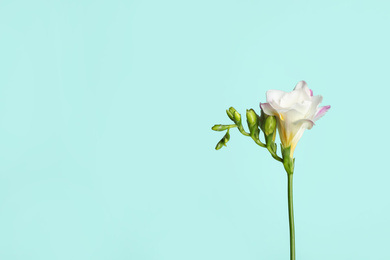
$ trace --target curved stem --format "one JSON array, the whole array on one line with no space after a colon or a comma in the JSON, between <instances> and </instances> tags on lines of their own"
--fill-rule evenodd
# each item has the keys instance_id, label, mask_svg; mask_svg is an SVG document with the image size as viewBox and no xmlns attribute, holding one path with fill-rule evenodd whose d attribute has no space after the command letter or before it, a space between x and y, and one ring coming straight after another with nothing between
<instances>
[{"instance_id":1,"label":"curved stem","mask_svg":"<svg viewBox=\"0 0 390 260\"><path fill-rule=\"evenodd\" d=\"M250 134L245 131L241 125L239 127L238 125L238 129L243 135L247 136L250 136Z\"/></svg>"},{"instance_id":2,"label":"curved stem","mask_svg":"<svg viewBox=\"0 0 390 260\"><path fill-rule=\"evenodd\" d=\"M255 142L257 144L262 147L266 147L266 145L264 144L258 139L252 137L252 138Z\"/></svg>"},{"instance_id":3,"label":"curved stem","mask_svg":"<svg viewBox=\"0 0 390 260\"><path fill-rule=\"evenodd\" d=\"M283 162L283 159L276 154L272 149L270 146L267 146L268 151L269 151L274 159L280 162Z\"/></svg>"},{"instance_id":4,"label":"curved stem","mask_svg":"<svg viewBox=\"0 0 390 260\"><path fill-rule=\"evenodd\" d=\"M295 234L294 223L293 204L293 174L287 174L288 176L288 205L289 221L290 241L290 260L295 260Z\"/></svg>"}]
</instances>

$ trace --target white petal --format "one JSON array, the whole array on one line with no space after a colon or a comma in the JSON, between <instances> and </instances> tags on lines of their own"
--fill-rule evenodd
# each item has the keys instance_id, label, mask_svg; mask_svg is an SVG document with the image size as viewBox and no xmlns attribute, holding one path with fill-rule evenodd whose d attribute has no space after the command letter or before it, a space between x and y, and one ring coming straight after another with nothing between
<instances>
[{"instance_id":1,"label":"white petal","mask_svg":"<svg viewBox=\"0 0 390 260\"><path fill-rule=\"evenodd\" d=\"M291 107L296 110L302 114L303 116L304 117L310 110L312 103L311 101L305 100L301 103L297 103L293 105L295 106Z\"/></svg>"},{"instance_id":2,"label":"white petal","mask_svg":"<svg viewBox=\"0 0 390 260\"><path fill-rule=\"evenodd\" d=\"M278 115L277 111L268 103L260 103L260 107L264 112L265 114L270 115Z\"/></svg>"},{"instance_id":3,"label":"white petal","mask_svg":"<svg viewBox=\"0 0 390 260\"><path fill-rule=\"evenodd\" d=\"M311 105L305 116L305 118L312 119L310 120L314 119L315 116L317 112L319 106L323 99L324 98L320 95L315 96L311 97Z\"/></svg>"},{"instance_id":4,"label":"white petal","mask_svg":"<svg viewBox=\"0 0 390 260\"><path fill-rule=\"evenodd\" d=\"M294 109L289 109L291 110L283 111L279 111L280 116L281 114L281 119L285 121L289 124L293 124L292 123L305 118L304 115L305 114L300 113L298 110Z\"/></svg>"},{"instance_id":5,"label":"white petal","mask_svg":"<svg viewBox=\"0 0 390 260\"><path fill-rule=\"evenodd\" d=\"M294 89L295 90L300 89L306 86L307 88L307 83L306 82L302 80L303 81L299 81L296 85Z\"/></svg>"},{"instance_id":6,"label":"white petal","mask_svg":"<svg viewBox=\"0 0 390 260\"><path fill-rule=\"evenodd\" d=\"M294 152L297 145L297 144L302 136L306 128L304 127L300 127L296 133L292 141L291 142L291 147L290 154L292 155Z\"/></svg>"},{"instance_id":7,"label":"white petal","mask_svg":"<svg viewBox=\"0 0 390 260\"><path fill-rule=\"evenodd\" d=\"M293 124L297 127L307 129L311 129L314 125L314 121L307 119L300 119L302 120L295 121Z\"/></svg>"},{"instance_id":8,"label":"white petal","mask_svg":"<svg viewBox=\"0 0 390 260\"><path fill-rule=\"evenodd\" d=\"M296 89L298 90L294 90L291 92L287 93L281 98L279 103L281 107L286 108L290 108L296 104L301 104L306 101L310 101L312 99L311 98L304 89Z\"/></svg>"},{"instance_id":9,"label":"white petal","mask_svg":"<svg viewBox=\"0 0 390 260\"><path fill-rule=\"evenodd\" d=\"M307 84L306 82L302 80L303 81L298 82L294 89L295 90L301 90L301 89L305 91L305 92L308 96L312 96L313 94L313 92L309 89Z\"/></svg>"},{"instance_id":10,"label":"white petal","mask_svg":"<svg viewBox=\"0 0 390 260\"><path fill-rule=\"evenodd\" d=\"M287 147L291 144L291 155L292 155L295 149L298 142L306 129L310 129L313 127L314 123L313 121L306 119L302 119L291 123L286 123L285 126L285 131L287 132L285 135L290 138L288 138L287 144L282 144Z\"/></svg>"},{"instance_id":11,"label":"white petal","mask_svg":"<svg viewBox=\"0 0 390 260\"><path fill-rule=\"evenodd\" d=\"M292 128L294 128L296 134L295 134L293 139L292 141L292 145L296 145L300 139L303 134L304 130L309 129L310 129L313 127L314 123L313 121L307 119L303 119L297 121L292 124Z\"/></svg>"},{"instance_id":12,"label":"white petal","mask_svg":"<svg viewBox=\"0 0 390 260\"><path fill-rule=\"evenodd\" d=\"M279 90L268 90L266 94L266 98L268 103L270 103L276 108L280 108L280 101L287 92Z\"/></svg>"}]
</instances>

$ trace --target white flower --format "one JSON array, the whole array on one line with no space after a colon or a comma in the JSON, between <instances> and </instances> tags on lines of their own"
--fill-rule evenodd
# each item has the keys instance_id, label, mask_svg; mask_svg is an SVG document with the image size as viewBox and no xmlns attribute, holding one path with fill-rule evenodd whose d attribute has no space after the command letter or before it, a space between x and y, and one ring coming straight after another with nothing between
<instances>
[{"instance_id":1,"label":"white flower","mask_svg":"<svg viewBox=\"0 0 390 260\"><path fill-rule=\"evenodd\" d=\"M323 99L321 95L313 96L313 91L307 87L307 83L304 81L299 81L292 92L287 92L279 90L270 90L266 92L267 99L267 103L260 103L260 106L264 113L269 115L276 116L278 129L280 137L283 147L287 148L291 146L290 156L292 159L295 148L305 129L311 129L316 121L324 115L330 108L330 106L319 107L319 106Z\"/></svg>"}]
</instances>

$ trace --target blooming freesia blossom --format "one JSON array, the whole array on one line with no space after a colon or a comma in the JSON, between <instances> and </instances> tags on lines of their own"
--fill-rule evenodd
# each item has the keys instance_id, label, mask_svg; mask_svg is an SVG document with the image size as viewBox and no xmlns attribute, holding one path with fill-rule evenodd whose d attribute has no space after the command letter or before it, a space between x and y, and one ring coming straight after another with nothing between
<instances>
[{"instance_id":1,"label":"blooming freesia blossom","mask_svg":"<svg viewBox=\"0 0 390 260\"><path fill-rule=\"evenodd\" d=\"M292 92L287 92L279 90L270 90L266 92L267 103L260 103L260 106L264 113L268 115L275 116L277 120L277 124L280 137L283 147L287 148L291 145L290 156L292 159L295 148L305 129L311 129L316 121L324 115L330 108L330 106L319 106L323 99L321 95L313 96L313 91L309 89L305 81L299 81Z\"/></svg>"}]
</instances>

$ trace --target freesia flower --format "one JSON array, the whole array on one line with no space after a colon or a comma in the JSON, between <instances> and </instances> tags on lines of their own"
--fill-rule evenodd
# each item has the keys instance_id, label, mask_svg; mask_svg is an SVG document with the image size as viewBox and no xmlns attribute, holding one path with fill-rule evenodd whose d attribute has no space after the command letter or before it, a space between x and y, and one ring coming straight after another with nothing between
<instances>
[{"instance_id":1,"label":"freesia flower","mask_svg":"<svg viewBox=\"0 0 390 260\"><path fill-rule=\"evenodd\" d=\"M320 95L313 96L313 91L309 89L305 81L299 81L292 92L287 92L279 90L270 90L266 92L267 99L267 103L260 103L260 106L264 113L270 115L275 116L277 120L277 124L280 137L283 147L287 148L291 145L290 156L292 159L295 148L305 129L311 129L316 121L324 115L330 108L330 106L319 106L322 101L323 97Z\"/></svg>"}]
</instances>

